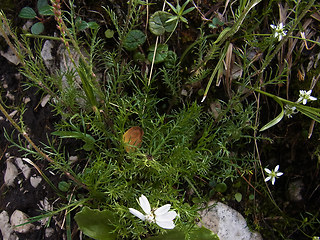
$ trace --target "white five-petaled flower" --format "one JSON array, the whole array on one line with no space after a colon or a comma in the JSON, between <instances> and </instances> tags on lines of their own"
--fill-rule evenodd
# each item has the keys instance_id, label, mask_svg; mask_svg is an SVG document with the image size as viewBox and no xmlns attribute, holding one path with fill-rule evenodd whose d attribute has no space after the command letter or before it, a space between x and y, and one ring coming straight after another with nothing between
<instances>
[{"instance_id":1,"label":"white five-petaled flower","mask_svg":"<svg viewBox=\"0 0 320 240\"><path fill-rule=\"evenodd\" d=\"M282 172L278 172L279 168L279 165L277 165L274 170L270 170L267 168L263 169L267 172L268 176L269 177L265 178L265 182L269 181L271 178L272 185L274 185L276 178L277 178L282 175L284 174Z\"/></svg>"},{"instance_id":2,"label":"white five-petaled flower","mask_svg":"<svg viewBox=\"0 0 320 240\"><path fill-rule=\"evenodd\" d=\"M279 39L277 40L280 41L281 41L284 36L286 36L287 32L287 31L284 30L284 26L283 23L278 23L280 24L276 25L271 24L270 27L275 30L274 37Z\"/></svg>"},{"instance_id":3,"label":"white five-petaled flower","mask_svg":"<svg viewBox=\"0 0 320 240\"><path fill-rule=\"evenodd\" d=\"M175 211L169 211L171 206L170 204L167 204L159 208L155 209L151 209L148 199L143 195L142 194L140 198L139 196L139 204L145 213L146 214L144 214L137 210L133 208L129 208L130 213L131 213L142 220L145 221L145 220L149 222L155 223L162 228L167 229L172 229L176 226L175 225L173 221L177 214Z\"/></svg>"},{"instance_id":4,"label":"white five-petaled flower","mask_svg":"<svg viewBox=\"0 0 320 240\"><path fill-rule=\"evenodd\" d=\"M305 105L306 104L308 100L313 101L318 99L316 98L312 96L311 97L312 90L307 91L303 90L298 91L300 92L298 101L296 102L300 103L302 100L303 105Z\"/></svg>"}]
</instances>

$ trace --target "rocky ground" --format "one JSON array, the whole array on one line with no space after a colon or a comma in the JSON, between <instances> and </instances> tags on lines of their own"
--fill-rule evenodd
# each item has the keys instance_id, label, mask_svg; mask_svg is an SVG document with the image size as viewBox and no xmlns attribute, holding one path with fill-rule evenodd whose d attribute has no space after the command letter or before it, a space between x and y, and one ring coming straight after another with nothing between
<instances>
[{"instance_id":1,"label":"rocky ground","mask_svg":"<svg viewBox=\"0 0 320 240\"><path fill-rule=\"evenodd\" d=\"M58 213L53 217L39 219L24 225L16 227L18 225L26 222L29 217L36 217L48 211L54 210L59 203L63 202L41 176L40 170L56 185L65 178L51 169L45 160L35 160L24 156L24 152L13 146L4 136L6 131L16 143L21 138L0 112L0 238L5 240L22 239L34 240L39 239L66 239L66 217L65 212ZM319 159L314 154L318 144L316 130L311 139L307 139L307 132L303 129L308 129L310 121L302 117L294 123L281 122L273 133L267 136L274 140L274 144L264 143L261 148L263 161L272 165L281 164L281 171L285 173L285 177L277 180L277 187L272 189L276 201L289 217L294 217L302 223L307 211L313 213L307 220L318 214L314 209L319 209L320 194L319 181ZM53 131L53 124L58 118L52 114L48 98L33 88L26 89L23 85L25 79L18 71L18 61L6 46L1 49L0 64L0 93L10 115L18 122L22 117L15 107L23 101L26 105L26 110L22 116L30 136L36 144L47 143L47 134ZM245 215L244 208L240 207L235 201L230 201L229 205L238 210L238 212L221 203L210 211L201 213L208 219L206 224L223 239L263 239L259 233L251 234L244 219L239 213ZM82 235L77 228L76 224L71 223L73 239L81 239ZM297 230L291 230L290 239L308 239ZM268 209L266 209L265 218L262 217L265 229L276 219L268 219L267 215ZM36 163L37 170L31 163ZM306 233L309 228L306 224ZM50 56L45 57L50 60Z\"/></svg>"}]
</instances>

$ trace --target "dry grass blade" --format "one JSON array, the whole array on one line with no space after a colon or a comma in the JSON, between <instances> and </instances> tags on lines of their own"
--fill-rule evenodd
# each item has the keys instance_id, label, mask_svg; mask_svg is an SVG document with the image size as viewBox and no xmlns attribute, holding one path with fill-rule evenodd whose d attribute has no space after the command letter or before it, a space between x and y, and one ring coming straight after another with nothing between
<instances>
[{"instance_id":1,"label":"dry grass blade","mask_svg":"<svg viewBox=\"0 0 320 240\"><path fill-rule=\"evenodd\" d=\"M229 98L231 98L231 88L232 78L230 78L232 69L233 61L232 62L233 45L234 44L230 43L227 50L225 60L225 84L224 84L226 89L227 95L228 93Z\"/></svg>"}]
</instances>

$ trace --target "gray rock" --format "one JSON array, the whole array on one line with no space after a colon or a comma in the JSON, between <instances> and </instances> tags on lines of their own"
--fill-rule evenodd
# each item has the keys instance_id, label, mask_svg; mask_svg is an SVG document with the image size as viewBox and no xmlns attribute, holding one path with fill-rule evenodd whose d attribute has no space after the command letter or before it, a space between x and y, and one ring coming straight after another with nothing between
<instances>
[{"instance_id":1,"label":"gray rock","mask_svg":"<svg viewBox=\"0 0 320 240\"><path fill-rule=\"evenodd\" d=\"M19 58L15 55L11 48L9 48L7 52L0 51L0 54L4 57L10 62L16 65L18 65L20 62Z\"/></svg>"},{"instance_id":2,"label":"gray rock","mask_svg":"<svg viewBox=\"0 0 320 240\"><path fill-rule=\"evenodd\" d=\"M7 161L7 167L4 176L4 183L8 186L14 186L14 181L18 174L18 171L15 165L11 162L11 158L10 157Z\"/></svg>"},{"instance_id":3,"label":"gray rock","mask_svg":"<svg viewBox=\"0 0 320 240\"><path fill-rule=\"evenodd\" d=\"M46 40L41 51L41 57L43 58L45 66L49 69L51 70L53 69L51 68L56 66L53 66L54 62L54 57L52 55L52 48L54 47L51 41L50 40Z\"/></svg>"},{"instance_id":4,"label":"gray rock","mask_svg":"<svg viewBox=\"0 0 320 240\"><path fill-rule=\"evenodd\" d=\"M15 235L14 231L9 222L9 216L7 212L6 211L2 211L0 214L0 229L3 239L4 240L15 240L20 239Z\"/></svg>"},{"instance_id":5,"label":"gray rock","mask_svg":"<svg viewBox=\"0 0 320 240\"><path fill-rule=\"evenodd\" d=\"M31 176L30 181L31 185L35 188L37 188L37 187L40 183L42 180L43 179L39 176Z\"/></svg>"},{"instance_id":6,"label":"gray rock","mask_svg":"<svg viewBox=\"0 0 320 240\"><path fill-rule=\"evenodd\" d=\"M14 231L21 233L26 233L30 231L30 230L34 228L34 225L30 223L25 224L24 223L28 222L28 218L26 214L19 210L15 210L11 216L10 219L11 225L14 226ZM23 224L25 225L18 226L16 226L21 224Z\"/></svg>"},{"instance_id":7,"label":"gray rock","mask_svg":"<svg viewBox=\"0 0 320 240\"><path fill-rule=\"evenodd\" d=\"M25 178L25 179L29 179L31 171L31 168L26 164L24 164L22 159L18 157L17 157L15 162L16 162L17 165L21 170Z\"/></svg>"},{"instance_id":8,"label":"gray rock","mask_svg":"<svg viewBox=\"0 0 320 240\"><path fill-rule=\"evenodd\" d=\"M50 238L54 233L54 229L52 228L46 228L45 231L45 236L46 238Z\"/></svg>"},{"instance_id":9,"label":"gray rock","mask_svg":"<svg viewBox=\"0 0 320 240\"><path fill-rule=\"evenodd\" d=\"M304 187L304 183L303 183L302 179L297 179L289 183L288 191L290 200L294 202L298 202L303 200L302 191Z\"/></svg>"},{"instance_id":10,"label":"gray rock","mask_svg":"<svg viewBox=\"0 0 320 240\"><path fill-rule=\"evenodd\" d=\"M200 212L200 215L202 220L199 224L199 226L203 226L211 230L218 235L218 237L222 240L263 240L260 234L256 232L251 232L248 227L246 222L242 215L238 212L230 207L220 202L208 202L208 208Z\"/></svg>"}]
</instances>

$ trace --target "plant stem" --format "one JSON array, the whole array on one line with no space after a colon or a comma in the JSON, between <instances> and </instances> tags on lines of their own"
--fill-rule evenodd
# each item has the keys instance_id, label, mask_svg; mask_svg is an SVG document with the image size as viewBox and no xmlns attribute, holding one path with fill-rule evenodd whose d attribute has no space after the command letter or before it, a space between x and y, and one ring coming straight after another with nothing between
<instances>
[{"instance_id":1,"label":"plant stem","mask_svg":"<svg viewBox=\"0 0 320 240\"><path fill-rule=\"evenodd\" d=\"M3 114L9 121L14 127L16 129L21 133L28 142L36 151L40 155L44 158L49 162L54 164L55 162L46 154L39 148L36 145L30 138L26 132L15 122L4 108L0 102L0 110ZM67 176L68 177L80 186L88 190L89 190L88 187L73 176L68 172L67 171L62 169L62 170Z\"/></svg>"}]
</instances>

